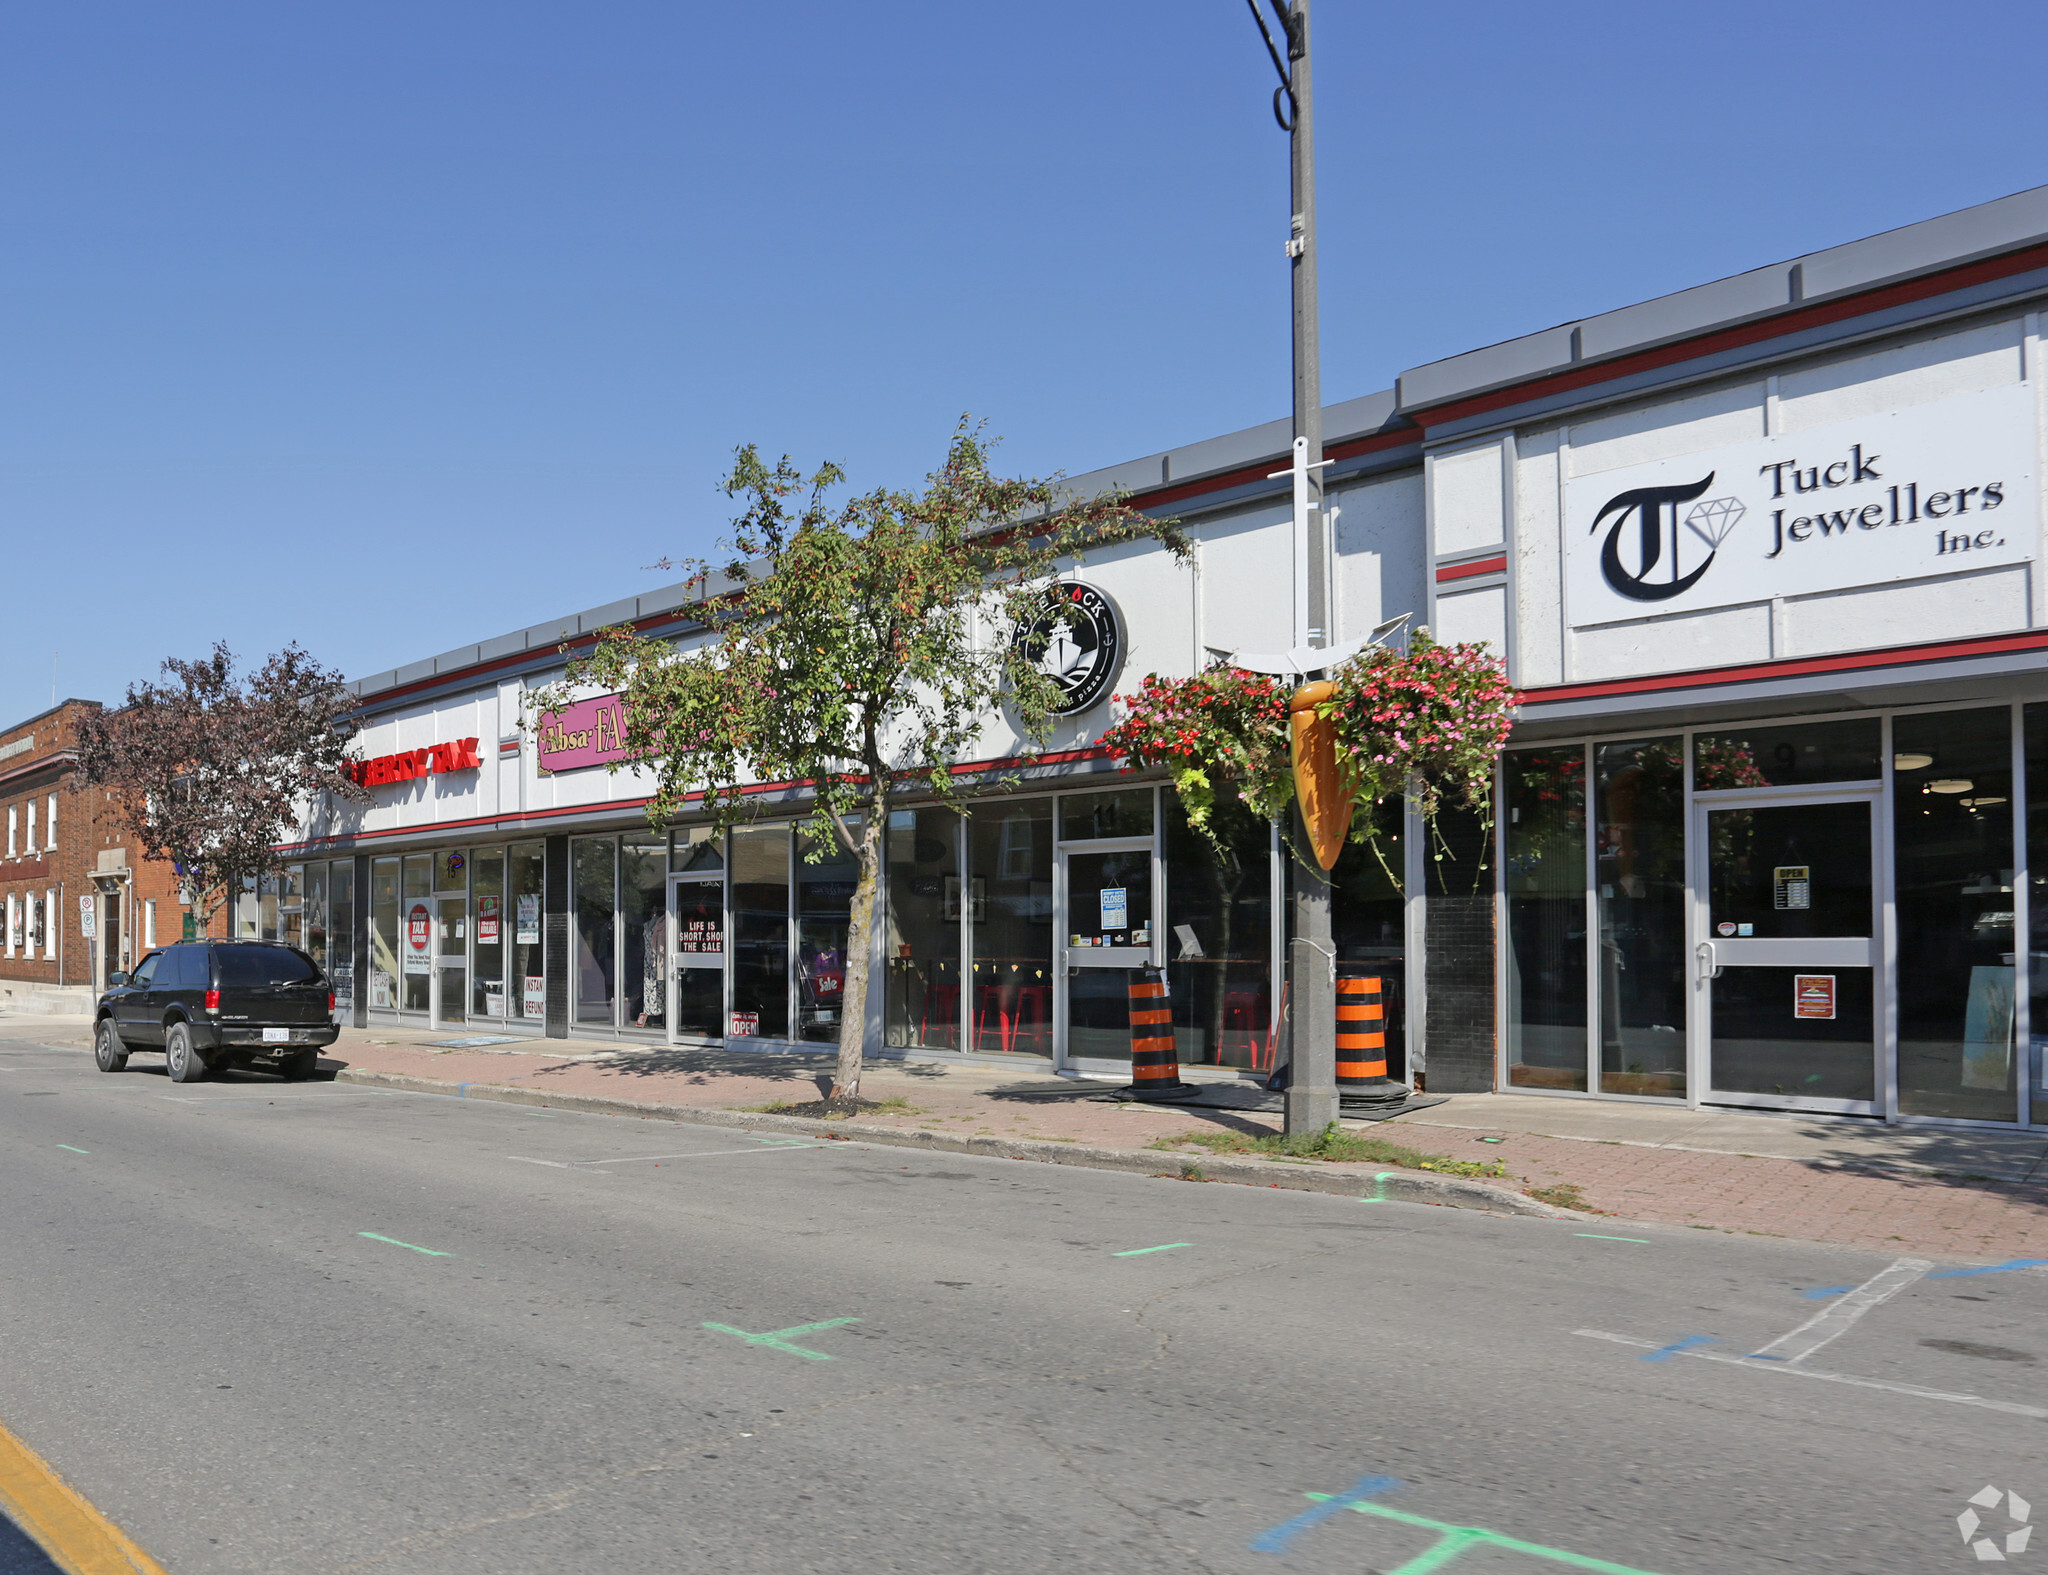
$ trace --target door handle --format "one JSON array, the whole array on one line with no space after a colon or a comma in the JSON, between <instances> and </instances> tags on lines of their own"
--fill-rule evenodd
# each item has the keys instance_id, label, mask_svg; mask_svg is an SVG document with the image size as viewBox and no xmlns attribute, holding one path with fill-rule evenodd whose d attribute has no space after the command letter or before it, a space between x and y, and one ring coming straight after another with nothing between
<instances>
[{"instance_id":1,"label":"door handle","mask_svg":"<svg viewBox=\"0 0 2048 1575\"><path fill-rule=\"evenodd\" d=\"M1715 944L1708 940L1703 940L1695 947L1699 970L1698 978L1703 981L1719 978L1722 973L1722 968L1719 964Z\"/></svg>"}]
</instances>

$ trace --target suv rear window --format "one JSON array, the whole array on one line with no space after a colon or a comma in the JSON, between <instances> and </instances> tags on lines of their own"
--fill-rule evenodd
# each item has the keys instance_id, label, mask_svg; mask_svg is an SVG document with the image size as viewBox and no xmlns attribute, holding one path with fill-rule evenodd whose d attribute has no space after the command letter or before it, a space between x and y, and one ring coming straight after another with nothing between
<instances>
[{"instance_id":1,"label":"suv rear window","mask_svg":"<svg viewBox=\"0 0 2048 1575\"><path fill-rule=\"evenodd\" d=\"M214 949L219 988L255 987L313 982L320 978L319 969L307 958L289 949L257 946L224 946Z\"/></svg>"}]
</instances>

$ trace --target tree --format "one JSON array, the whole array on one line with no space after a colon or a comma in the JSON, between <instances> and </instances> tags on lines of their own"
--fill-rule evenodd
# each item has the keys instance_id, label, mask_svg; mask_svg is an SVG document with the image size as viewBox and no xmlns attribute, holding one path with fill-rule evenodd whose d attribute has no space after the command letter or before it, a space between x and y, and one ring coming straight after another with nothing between
<instances>
[{"instance_id":1,"label":"tree","mask_svg":"<svg viewBox=\"0 0 2048 1575\"><path fill-rule=\"evenodd\" d=\"M744 502L716 592L699 564L705 595L694 610L709 637L688 647L614 627L570 661L564 681L528 701L534 711L557 710L589 685L624 694L625 754L611 768L652 767L658 778L647 816L656 827L672 822L697 796L720 830L753 817L748 782L801 782L813 793L809 828L816 857L835 842L856 862L833 1102L858 1101L869 984L869 948L880 899L884 833L894 799L913 790L957 806L962 783L951 768L969 758L989 716L1003 708L1034 748L1047 740L1061 690L1037 658L1068 621L1050 584L1086 548L1151 537L1184 559L1190 549L1176 527L1131 509L1117 493L1082 500L1064 496L1061 479L1010 479L994 475L981 427L962 421L941 467L916 491L879 488L835 505L827 499L844 474L829 462L806 477L785 457L770 467L752 444L740 448L723 492Z\"/></svg>"},{"instance_id":2,"label":"tree","mask_svg":"<svg viewBox=\"0 0 2048 1575\"><path fill-rule=\"evenodd\" d=\"M80 780L109 790L121 822L148 858L175 861L205 925L246 879L273 872L282 863L275 850L300 826L303 804L323 793L362 803L369 797L346 773L357 702L337 671L325 667L294 643L272 656L245 681L238 678L228 646L217 641L210 656L196 660L166 659L161 670L170 682L131 684L121 709L84 715L77 730Z\"/></svg>"}]
</instances>

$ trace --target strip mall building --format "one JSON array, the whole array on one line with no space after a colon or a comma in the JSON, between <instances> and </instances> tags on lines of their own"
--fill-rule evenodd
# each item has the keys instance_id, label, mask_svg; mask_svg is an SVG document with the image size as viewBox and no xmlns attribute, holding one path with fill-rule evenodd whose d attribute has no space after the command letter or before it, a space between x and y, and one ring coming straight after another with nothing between
<instances>
[{"instance_id":1,"label":"strip mall building","mask_svg":"<svg viewBox=\"0 0 2048 1575\"><path fill-rule=\"evenodd\" d=\"M2048 931L2048 725L2048 592L2042 583L2043 307L2048 304L2048 187L1424 366L1325 415L1340 643L1405 612L1447 640L1486 640L1505 654L1524 698L1492 830L1451 823L1442 848L1397 825L1390 868L1355 848L1338 868L1338 966L1388 981L1396 1067L1430 1088L1764 1107L1901 1121L2048 1122L2034 967L2016 989L2022 938ZM646 826L644 778L604 770L618 718L601 695L537 731L520 727L523 696L560 673L560 648L612 623L695 638L682 586L489 639L360 680L372 807L316 815L273 922L319 949L350 987L357 1023L407 1018L452 1029L763 1047L837 1038L853 871L803 845L801 789L763 783L758 822L722 841L696 825ZM1199 546L1191 568L1147 546L1102 553L1073 570L1089 612L1068 666L1074 708L1049 754L1018 764L1021 741L992 717L983 754L1015 771L969 776L970 811L908 806L888 827L889 911L873 955L886 980L869 1032L884 1053L1001 1058L1086 1073L1127 1067L1123 986L1134 963L1167 968L1183 1064L1239 1076L1266 1066L1285 1013L1285 869L1268 827L1243 820L1222 857L1190 835L1167 787L1119 772L1094 744L1145 672L1185 675L1227 652L1288 647L1297 588L1281 422L1077 477L1184 520Z\"/></svg>"}]
</instances>

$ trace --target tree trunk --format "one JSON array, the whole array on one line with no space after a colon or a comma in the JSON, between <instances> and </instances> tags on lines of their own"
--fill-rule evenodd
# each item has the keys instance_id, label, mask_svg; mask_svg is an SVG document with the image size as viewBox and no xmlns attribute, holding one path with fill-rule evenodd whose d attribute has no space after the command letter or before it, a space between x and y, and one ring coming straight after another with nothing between
<instances>
[{"instance_id":1,"label":"tree trunk","mask_svg":"<svg viewBox=\"0 0 2048 1575\"><path fill-rule=\"evenodd\" d=\"M862 1069L874 923L878 908L884 830L887 819L886 803L863 818L858 849L858 879L849 919L838 1062L830 1099L857 1101Z\"/></svg>"}]
</instances>

